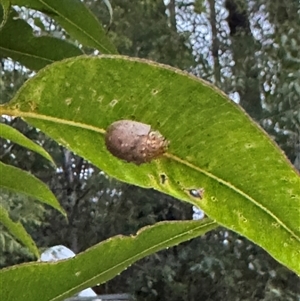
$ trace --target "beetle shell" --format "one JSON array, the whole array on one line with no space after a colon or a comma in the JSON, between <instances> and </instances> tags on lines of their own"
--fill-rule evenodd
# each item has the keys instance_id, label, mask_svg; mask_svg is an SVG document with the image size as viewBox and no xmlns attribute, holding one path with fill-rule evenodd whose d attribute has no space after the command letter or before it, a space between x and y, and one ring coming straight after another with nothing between
<instances>
[{"instance_id":1,"label":"beetle shell","mask_svg":"<svg viewBox=\"0 0 300 301\"><path fill-rule=\"evenodd\" d=\"M169 142L157 131L153 131L150 125L130 120L121 120L113 123L107 128L105 139L106 146L112 155L120 159L139 165L150 161L161 156L166 150Z\"/></svg>"}]
</instances>

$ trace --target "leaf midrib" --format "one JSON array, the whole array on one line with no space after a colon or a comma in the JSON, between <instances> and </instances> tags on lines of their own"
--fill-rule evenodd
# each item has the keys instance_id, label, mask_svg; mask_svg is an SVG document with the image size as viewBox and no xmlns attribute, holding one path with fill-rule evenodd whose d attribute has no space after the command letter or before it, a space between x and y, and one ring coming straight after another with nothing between
<instances>
[{"instance_id":1,"label":"leaf midrib","mask_svg":"<svg viewBox=\"0 0 300 301\"><path fill-rule=\"evenodd\" d=\"M145 255L152 250L154 250L175 240L191 233L191 231L195 232L201 229L202 228L206 228L215 224L217 227L218 225L215 221L211 221L213 222L202 224L198 227L193 228L195 229L185 231L182 233L172 237L146 249L139 253L126 259L110 268L83 282L79 285L73 287L72 290L65 291L65 292L50 300L48 301L54 301L59 300L67 294L72 292L71 291L75 289L73 288L78 288L82 285L87 284L92 280L96 279L108 273L113 270L125 265L129 262L134 262ZM143 231L139 232L134 236L132 237L128 237L132 240L132 243L140 238L139 236ZM129 236L124 236L125 239Z\"/></svg>"},{"instance_id":2,"label":"leaf midrib","mask_svg":"<svg viewBox=\"0 0 300 301\"><path fill-rule=\"evenodd\" d=\"M284 229L289 233L300 243L300 237L273 213L269 209L265 207L250 196L230 183L208 172L193 164L170 153L165 153L164 156L199 172L223 185L241 195L266 213L272 218ZM99 133L103 135L106 133L105 129L82 123L50 116L35 113L31 112L25 112L17 110L18 109L13 110L5 108L0 109L0 114L5 114L13 116L17 116L25 118L29 118L38 119L71 126L85 129L93 131Z\"/></svg>"},{"instance_id":3,"label":"leaf midrib","mask_svg":"<svg viewBox=\"0 0 300 301\"><path fill-rule=\"evenodd\" d=\"M46 61L48 65L48 63L53 63L56 61L54 60L48 59L44 57L35 55L29 53L23 52L16 50L12 50L14 49L7 48L0 46L0 50L2 50L12 52L17 54L22 55L33 58L38 59L44 61Z\"/></svg>"}]
</instances>

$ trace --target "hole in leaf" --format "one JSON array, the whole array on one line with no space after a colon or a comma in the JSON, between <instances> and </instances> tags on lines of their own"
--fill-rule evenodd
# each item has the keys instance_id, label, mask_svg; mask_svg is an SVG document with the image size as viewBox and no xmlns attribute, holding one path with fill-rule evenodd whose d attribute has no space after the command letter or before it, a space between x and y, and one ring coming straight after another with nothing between
<instances>
[{"instance_id":1,"label":"hole in leaf","mask_svg":"<svg viewBox=\"0 0 300 301\"><path fill-rule=\"evenodd\" d=\"M160 174L161 184L163 184L164 185L167 180L167 176L164 174Z\"/></svg>"}]
</instances>

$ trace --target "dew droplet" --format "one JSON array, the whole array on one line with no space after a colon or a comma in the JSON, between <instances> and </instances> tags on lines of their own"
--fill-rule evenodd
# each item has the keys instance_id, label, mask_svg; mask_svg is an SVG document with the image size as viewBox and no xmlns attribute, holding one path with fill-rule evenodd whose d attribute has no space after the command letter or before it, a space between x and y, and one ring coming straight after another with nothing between
<instances>
[{"instance_id":1,"label":"dew droplet","mask_svg":"<svg viewBox=\"0 0 300 301\"><path fill-rule=\"evenodd\" d=\"M191 189L189 190L189 194L193 197L202 199L205 191L204 188L200 188L196 189Z\"/></svg>"}]
</instances>

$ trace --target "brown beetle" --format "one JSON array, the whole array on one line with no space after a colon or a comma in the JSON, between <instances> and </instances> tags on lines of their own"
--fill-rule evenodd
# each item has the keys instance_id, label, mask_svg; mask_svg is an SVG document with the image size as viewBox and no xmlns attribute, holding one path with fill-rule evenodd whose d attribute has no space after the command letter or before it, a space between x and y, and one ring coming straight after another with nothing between
<instances>
[{"instance_id":1,"label":"brown beetle","mask_svg":"<svg viewBox=\"0 0 300 301\"><path fill-rule=\"evenodd\" d=\"M130 120L122 120L112 123L107 129L105 139L106 147L111 153L111 154L120 159L139 165L150 161L161 156L167 150L168 142L158 131L153 131L150 125Z\"/></svg>"}]
</instances>

